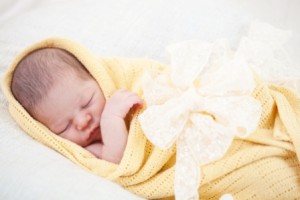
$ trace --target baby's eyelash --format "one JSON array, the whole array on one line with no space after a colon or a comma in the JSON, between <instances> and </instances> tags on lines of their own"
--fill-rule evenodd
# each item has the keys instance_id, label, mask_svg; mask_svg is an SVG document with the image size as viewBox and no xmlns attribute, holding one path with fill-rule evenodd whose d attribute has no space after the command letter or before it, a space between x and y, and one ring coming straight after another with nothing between
<instances>
[{"instance_id":1,"label":"baby's eyelash","mask_svg":"<svg viewBox=\"0 0 300 200\"><path fill-rule=\"evenodd\" d=\"M92 100L94 96L94 93L87 103L83 106L81 107L83 108L87 107L90 103Z\"/></svg>"}]
</instances>

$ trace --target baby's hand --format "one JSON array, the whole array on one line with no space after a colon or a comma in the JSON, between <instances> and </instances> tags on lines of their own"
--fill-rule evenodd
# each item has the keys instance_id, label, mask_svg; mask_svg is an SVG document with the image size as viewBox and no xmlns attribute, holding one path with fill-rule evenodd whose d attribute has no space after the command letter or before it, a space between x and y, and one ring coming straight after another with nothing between
<instances>
[{"instance_id":1,"label":"baby's hand","mask_svg":"<svg viewBox=\"0 0 300 200\"><path fill-rule=\"evenodd\" d=\"M137 105L138 106L142 106L143 102L139 96L135 93L124 89L120 89L114 93L106 103L105 107L102 114L102 117L108 116L108 115L116 117L123 118L124 119L127 114L132 107Z\"/></svg>"},{"instance_id":2,"label":"baby's hand","mask_svg":"<svg viewBox=\"0 0 300 200\"><path fill-rule=\"evenodd\" d=\"M127 114L133 106L142 106L142 101L136 93L122 89L115 92L107 101L101 116L100 127L101 127L102 141L103 144L102 149L102 154L100 157L105 160L116 163L119 163L121 160L127 143L128 133L124 118L125 118Z\"/></svg>"}]
</instances>

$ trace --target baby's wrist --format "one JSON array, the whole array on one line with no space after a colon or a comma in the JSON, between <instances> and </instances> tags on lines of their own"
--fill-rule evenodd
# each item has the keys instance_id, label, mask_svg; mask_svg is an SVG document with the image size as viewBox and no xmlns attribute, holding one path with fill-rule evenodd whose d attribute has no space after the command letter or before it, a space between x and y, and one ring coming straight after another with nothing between
<instances>
[{"instance_id":1,"label":"baby's wrist","mask_svg":"<svg viewBox=\"0 0 300 200\"><path fill-rule=\"evenodd\" d=\"M115 113L106 113L108 114L102 113L101 120L101 121L104 120L108 121L112 120L110 121L119 120L124 120L124 117L122 115Z\"/></svg>"},{"instance_id":2,"label":"baby's wrist","mask_svg":"<svg viewBox=\"0 0 300 200\"><path fill-rule=\"evenodd\" d=\"M109 130L111 130L119 126L123 126L123 125L125 122L124 118L114 115L109 115L105 116L102 116L101 118L100 125L102 134L104 134Z\"/></svg>"}]
</instances>

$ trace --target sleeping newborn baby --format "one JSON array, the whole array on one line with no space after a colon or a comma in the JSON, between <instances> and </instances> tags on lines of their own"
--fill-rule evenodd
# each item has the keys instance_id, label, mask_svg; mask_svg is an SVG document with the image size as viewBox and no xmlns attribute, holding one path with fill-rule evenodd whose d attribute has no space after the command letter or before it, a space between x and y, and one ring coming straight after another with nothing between
<instances>
[{"instance_id":1,"label":"sleeping newborn baby","mask_svg":"<svg viewBox=\"0 0 300 200\"><path fill-rule=\"evenodd\" d=\"M176 156L176 144L172 145L166 149L162 149L152 143L147 137L138 118L151 106L144 102L147 91L142 88L142 78L147 70L154 76L163 73L168 73L167 67L155 61L143 59L111 58L99 58L95 56L87 49L74 41L62 38L50 38L32 45L19 54L13 62L3 80L3 91L8 100L10 113L25 132L36 140L53 149L72 161L77 165L90 172L113 181L132 192L147 199L173 199L176 192L174 187L175 177L175 170L178 160ZM261 104L262 110L257 129L246 138L236 138L229 144L228 151L218 160L197 167L202 171L202 178L198 190L201 199L216 199L229 192L235 199L295 199L299 197L300 189L299 179L300 173L299 157L300 153L300 141L299 137L300 127L300 99L293 92L281 87L269 87L256 76L255 83L255 89L251 95ZM280 131L286 135L284 139L273 136ZM214 120L218 117L202 112L205 117ZM187 189L193 180L181 182ZM191 124L189 120L184 128L189 129ZM160 122L163 116L157 116L156 121ZM172 111L176 106L167 108Z\"/></svg>"},{"instance_id":2,"label":"sleeping newborn baby","mask_svg":"<svg viewBox=\"0 0 300 200\"><path fill-rule=\"evenodd\" d=\"M135 93L124 90L119 90L115 92L107 102L106 101L100 87L94 79L76 58L64 50L56 48L44 48L32 52L24 57L15 70L11 86L13 94L25 109L37 120L41 122L56 134L79 145L92 153L98 158L115 163L119 163L122 157L127 141L128 133L125 122L125 118L130 109L135 105L142 105L142 101Z\"/></svg>"}]
</instances>

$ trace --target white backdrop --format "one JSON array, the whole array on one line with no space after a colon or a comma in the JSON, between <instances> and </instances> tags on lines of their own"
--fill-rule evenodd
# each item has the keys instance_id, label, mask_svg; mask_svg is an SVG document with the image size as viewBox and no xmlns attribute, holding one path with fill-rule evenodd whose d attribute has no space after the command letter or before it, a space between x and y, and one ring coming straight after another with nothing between
<instances>
[{"instance_id":1,"label":"white backdrop","mask_svg":"<svg viewBox=\"0 0 300 200\"><path fill-rule=\"evenodd\" d=\"M85 1L75 0L71 2L67 0L1 0L0 5L0 43L7 43L7 38L14 38L13 45L25 45L41 38L54 35L62 35L78 39L101 55L120 55L137 57L145 56L157 59L164 59L164 48L167 44L188 39L206 39L211 40L222 37L235 40L246 31L249 21L257 20L269 23L276 27L293 31L293 35L288 45L288 49L294 60L300 61L300 11L300 0L216 0L212 1L196 0L166 0L162 1L156 0L150 1L124 0L100 1L90 0ZM2 49L1 53L7 51Z\"/></svg>"}]
</instances>

